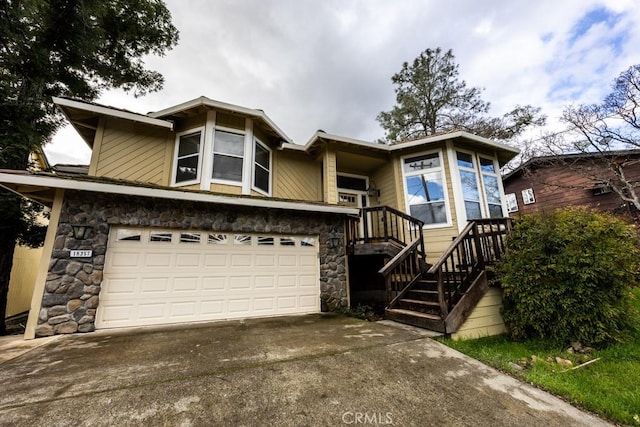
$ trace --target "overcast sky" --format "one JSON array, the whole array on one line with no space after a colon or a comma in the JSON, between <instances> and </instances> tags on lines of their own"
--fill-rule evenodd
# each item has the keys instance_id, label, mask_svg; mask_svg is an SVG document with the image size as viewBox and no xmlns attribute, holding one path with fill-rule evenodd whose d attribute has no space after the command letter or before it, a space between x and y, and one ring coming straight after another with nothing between
<instances>
[{"instance_id":1,"label":"overcast sky","mask_svg":"<svg viewBox=\"0 0 640 427\"><path fill-rule=\"evenodd\" d=\"M539 106L549 118L549 126L556 130L562 128L557 119L566 105L599 102L610 90L613 79L630 66L640 63L640 2L636 0L447 0L321 0L165 0L180 34L179 45L162 58L151 57L146 60L147 66L162 73L165 78L164 90L137 99L120 91L105 92L96 102L142 113L159 110L201 96L246 107L262 109L296 143L305 144L317 129L348 137L372 141L383 136L384 132L375 119L380 111L391 109L395 102L394 88L390 79L405 61L410 61L427 48L453 49L461 76L469 86L485 88L482 98L491 103L490 115L502 115L518 104ZM73 129L68 127L61 131L45 149L51 163L89 163L90 151Z\"/></svg>"}]
</instances>

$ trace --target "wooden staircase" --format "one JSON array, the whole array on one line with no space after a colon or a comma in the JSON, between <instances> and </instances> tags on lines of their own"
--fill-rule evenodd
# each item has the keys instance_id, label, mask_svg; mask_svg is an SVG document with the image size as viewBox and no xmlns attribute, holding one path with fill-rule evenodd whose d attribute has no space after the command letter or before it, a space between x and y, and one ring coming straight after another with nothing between
<instances>
[{"instance_id":1,"label":"wooden staircase","mask_svg":"<svg viewBox=\"0 0 640 427\"><path fill-rule=\"evenodd\" d=\"M453 333L464 323L488 288L488 273L504 252L505 248L505 238L511 228L511 221L507 217L498 219L483 219L471 221L435 264L427 268L419 268L413 277L406 272L414 270L406 266L417 261L417 265L424 265L421 259L421 255L406 248L380 270L387 283L388 303L385 312L387 318L395 321L420 327L447 334Z\"/></svg>"},{"instance_id":2,"label":"wooden staircase","mask_svg":"<svg viewBox=\"0 0 640 427\"><path fill-rule=\"evenodd\" d=\"M347 253L351 255L384 254L391 258L378 272L385 278L387 301L385 312L388 319L448 334L455 332L466 320L488 288L488 274L505 251L506 237L512 228L510 218L480 219L470 221L465 228L453 241L451 245L433 265L426 264L425 244L422 229L424 224L419 220L387 206L362 208L363 227L359 226L360 218L351 218L347 223Z\"/></svg>"}]
</instances>

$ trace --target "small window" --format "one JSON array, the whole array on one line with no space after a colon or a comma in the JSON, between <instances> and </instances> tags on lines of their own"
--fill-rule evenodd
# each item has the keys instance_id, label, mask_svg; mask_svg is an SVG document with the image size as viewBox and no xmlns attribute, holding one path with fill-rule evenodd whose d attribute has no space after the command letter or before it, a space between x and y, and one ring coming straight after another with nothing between
<instances>
[{"instance_id":1,"label":"small window","mask_svg":"<svg viewBox=\"0 0 640 427\"><path fill-rule=\"evenodd\" d=\"M482 157L480 157L480 167L482 171L483 172L496 173L495 167L493 159L486 158Z\"/></svg>"},{"instance_id":2,"label":"small window","mask_svg":"<svg viewBox=\"0 0 640 427\"><path fill-rule=\"evenodd\" d=\"M592 189L592 194L595 196L611 193L612 191L611 187L605 182L598 182Z\"/></svg>"},{"instance_id":3,"label":"small window","mask_svg":"<svg viewBox=\"0 0 640 427\"><path fill-rule=\"evenodd\" d=\"M280 238L280 245L283 246L295 246L296 244L296 239L292 237L284 237Z\"/></svg>"},{"instance_id":4,"label":"small window","mask_svg":"<svg viewBox=\"0 0 640 427\"><path fill-rule=\"evenodd\" d=\"M427 169L438 168L440 167L440 159L438 153L434 153L430 154L416 157L408 158L404 160L404 172L413 172Z\"/></svg>"},{"instance_id":5,"label":"small window","mask_svg":"<svg viewBox=\"0 0 640 427\"><path fill-rule=\"evenodd\" d=\"M366 179L357 177L341 175L337 175L337 187L341 189L348 189L362 191L367 191L367 183Z\"/></svg>"},{"instance_id":6,"label":"small window","mask_svg":"<svg viewBox=\"0 0 640 427\"><path fill-rule=\"evenodd\" d=\"M234 244L241 245L251 245L252 239L252 237L248 235L235 235L234 240Z\"/></svg>"},{"instance_id":7,"label":"small window","mask_svg":"<svg viewBox=\"0 0 640 427\"><path fill-rule=\"evenodd\" d=\"M188 233L180 233L180 243L200 243L201 239L201 235L198 233L190 233L186 232Z\"/></svg>"},{"instance_id":8,"label":"small window","mask_svg":"<svg viewBox=\"0 0 640 427\"><path fill-rule=\"evenodd\" d=\"M118 228L116 237L117 241L141 241L142 232L141 230L123 229L119 229Z\"/></svg>"},{"instance_id":9,"label":"small window","mask_svg":"<svg viewBox=\"0 0 640 427\"><path fill-rule=\"evenodd\" d=\"M301 246L304 247L314 247L315 245L316 239L312 237L306 237L301 240Z\"/></svg>"},{"instance_id":10,"label":"small window","mask_svg":"<svg viewBox=\"0 0 640 427\"><path fill-rule=\"evenodd\" d=\"M256 139L254 145L254 186L256 189L268 194L270 191L271 155L270 151L266 147L266 146Z\"/></svg>"},{"instance_id":11,"label":"small window","mask_svg":"<svg viewBox=\"0 0 640 427\"><path fill-rule=\"evenodd\" d=\"M216 129L215 134L213 152L213 167L212 178L229 181L242 182L244 154L244 135L217 130Z\"/></svg>"},{"instance_id":12,"label":"small window","mask_svg":"<svg viewBox=\"0 0 640 427\"><path fill-rule=\"evenodd\" d=\"M275 240L274 237L259 236L257 239L257 244L260 246L272 246L275 244Z\"/></svg>"},{"instance_id":13,"label":"small window","mask_svg":"<svg viewBox=\"0 0 640 427\"><path fill-rule=\"evenodd\" d=\"M526 204L531 204L535 203L535 199L533 189L531 188L527 188L529 189L522 190L522 194L523 202L526 206Z\"/></svg>"},{"instance_id":14,"label":"small window","mask_svg":"<svg viewBox=\"0 0 640 427\"><path fill-rule=\"evenodd\" d=\"M515 193L508 193L510 194L506 194L506 198L507 210L510 213L519 211L518 210L518 205L516 195Z\"/></svg>"},{"instance_id":15,"label":"small window","mask_svg":"<svg viewBox=\"0 0 640 427\"><path fill-rule=\"evenodd\" d=\"M212 233L211 232L208 236L208 241L207 239L208 244L226 244L228 240L226 234Z\"/></svg>"},{"instance_id":16,"label":"small window","mask_svg":"<svg viewBox=\"0 0 640 427\"><path fill-rule=\"evenodd\" d=\"M198 171L200 160L201 131L197 131L178 136L176 159L175 184L195 181L200 177Z\"/></svg>"},{"instance_id":17,"label":"small window","mask_svg":"<svg viewBox=\"0 0 640 427\"><path fill-rule=\"evenodd\" d=\"M172 240L172 233L168 232L151 232L150 235L150 242L169 242L169 244Z\"/></svg>"}]
</instances>

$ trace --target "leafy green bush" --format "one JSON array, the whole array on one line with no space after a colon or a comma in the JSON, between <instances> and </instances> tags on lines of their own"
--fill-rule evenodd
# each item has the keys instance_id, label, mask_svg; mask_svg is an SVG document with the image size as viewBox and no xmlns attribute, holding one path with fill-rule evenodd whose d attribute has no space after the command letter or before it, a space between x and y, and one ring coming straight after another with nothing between
<instances>
[{"instance_id":1,"label":"leafy green bush","mask_svg":"<svg viewBox=\"0 0 640 427\"><path fill-rule=\"evenodd\" d=\"M590 345L601 345L620 340L635 322L635 313L630 306L630 290L637 277L639 262L638 234L632 226L609 214L574 207L543 214L529 215L516 219L505 256L498 267L498 275L504 290L503 317L511 338L516 340L536 338L543 338L565 343L574 340Z\"/></svg>"}]
</instances>

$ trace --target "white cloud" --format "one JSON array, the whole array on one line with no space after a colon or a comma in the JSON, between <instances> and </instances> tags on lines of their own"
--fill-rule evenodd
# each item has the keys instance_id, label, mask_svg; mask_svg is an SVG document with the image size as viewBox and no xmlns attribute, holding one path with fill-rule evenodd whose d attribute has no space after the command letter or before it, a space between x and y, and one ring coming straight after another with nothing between
<instances>
[{"instance_id":1,"label":"white cloud","mask_svg":"<svg viewBox=\"0 0 640 427\"><path fill-rule=\"evenodd\" d=\"M296 142L303 143L318 129L360 139L373 140L384 134L374 118L394 105L394 88L390 79L404 61L411 61L425 48L453 49L463 79L470 85L485 88L484 99L492 103L491 114L500 115L519 104L539 105L557 127L557 118L566 104L598 101L607 93L614 78L630 65L640 62L640 3L633 0L542 0L535 2L515 2L506 0L430 2L410 0L299 1L295 0L249 1L224 0L191 2L187 9L180 0L168 0L167 4L181 33L180 44L163 58L147 58L148 66L161 72L167 80L163 92L136 99L119 91L106 92L98 102L139 112L158 110L202 95L239 105L262 109ZM65 130L45 149L55 163L55 157L86 162L90 158L85 143ZM577 23L591 10L605 8L620 16L614 24L596 23L572 43Z\"/></svg>"}]
</instances>

